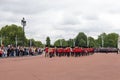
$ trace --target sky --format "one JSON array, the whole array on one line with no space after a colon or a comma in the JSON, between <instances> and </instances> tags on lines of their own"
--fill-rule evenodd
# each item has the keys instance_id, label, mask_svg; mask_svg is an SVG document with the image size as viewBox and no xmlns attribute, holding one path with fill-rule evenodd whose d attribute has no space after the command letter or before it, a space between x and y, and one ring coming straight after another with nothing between
<instances>
[{"instance_id":1,"label":"sky","mask_svg":"<svg viewBox=\"0 0 120 80\"><path fill-rule=\"evenodd\" d=\"M49 36L51 40L51 43L55 43L53 42L57 40L63 38L67 40L71 38L75 38L79 32L84 32L86 35L91 36L95 38L97 38L97 36L104 32L106 33L110 33L114 32L120 34L120 1L118 0L0 0L0 28L6 25L16 24L17 25L21 26L21 19L24 17L27 22L27 24L25 27L25 34L28 39L34 38L35 40L39 40L43 42L44 44L46 41L46 37Z\"/></svg>"}]
</instances>

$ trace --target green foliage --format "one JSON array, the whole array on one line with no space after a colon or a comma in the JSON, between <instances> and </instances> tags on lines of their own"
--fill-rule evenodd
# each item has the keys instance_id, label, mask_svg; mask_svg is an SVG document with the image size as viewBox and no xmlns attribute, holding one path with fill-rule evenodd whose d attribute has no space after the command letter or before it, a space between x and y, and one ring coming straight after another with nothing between
<instances>
[{"instance_id":1,"label":"green foliage","mask_svg":"<svg viewBox=\"0 0 120 80\"><path fill-rule=\"evenodd\" d=\"M82 32L81 32L76 36L75 41L75 46L83 47L87 47L87 36Z\"/></svg>"},{"instance_id":2,"label":"green foliage","mask_svg":"<svg viewBox=\"0 0 120 80\"><path fill-rule=\"evenodd\" d=\"M105 42L106 40L105 44L105 47L117 47L118 36L119 35L115 33L111 33L107 35L105 39L106 39Z\"/></svg>"},{"instance_id":3,"label":"green foliage","mask_svg":"<svg viewBox=\"0 0 120 80\"><path fill-rule=\"evenodd\" d=\"M56 41L55 40L54 46L62 46L63 47L68 46L68 42L64 39L60 39Z\"/></svg>"},{"instance_id":4,"label":"green foliage","mask_svg":"<svg viewBox=\"0 0 120 80\"><path fill-rule=\"evenodd\" d=\"M43 47L43 45L41 41L36 41L33 39L30 39L29 42L28 42L30 46L30 40L31 40L31 46L42 47Z\"/></svg>"},{"instance_id":5,"label":"green foliage","mask_svg":"<svg viewBox=\"0 0 120 80\"><path fill-rule=\"evenodd\" d=\"M105 34L107 33L103 33L99 35L97 39L95 39L92 37L88 37L89 44L88 47L102 47L102 38L103 40L103 47L117 47L117 43L118 37L119 35L115 33ZM73 47L74 46L74 42L75 42L75 46L83 47L87 47L87 36L82 32L81 32L74 38L76 39L70 39L67 41L63 40L65 39L60 39L56 41L55 41L54 45L57 46L61 46L61 42L62 42L62 46L68 46Z\"/></svg>"},{"instance_id":6,"label":"green foliage","mask_svg":"<svg viewBox=\"0 0 120 80\"><path fill-rule=\"evenodd\" d=\"M61 45L60 40L57 40L54 42L54 46L60 46Z\"/></svg>"},{"instance_id":7,"label":"green foliage","mask_svg":"<svg viewBox=\"0 0 120 80\"><path fill-rule=\"evenodd\" d=\"M102 47L102 38L105 44L106 40L105 42L107 34L105 33L103 33L99 35L97 40L96 41L98 45L98 47ZM103 46L104 48L104 45Z\"/></svg>"},{"instance_id":8,"label":"green foliage","mask_svg":"<svg viewBox=\"0 0 120 80\"><path fill-rule=\"evenodd\" d=\"M62 45L64 47L68 46L68 43L65 39L61 39Z\"/></svg>"},{"instance_id":9,"label":"green foliage","mask_svg":"<svg viewBox=\"0 0 120 80\"><path fill-rule=\"evenodd\" d=\"M41 41L35 41L35 46L40 47L44 47Z\"/></svg>"},{"instance_id":10,"label":"green foliage","mask_svg":"<svg viewBox=\"0 0 120 80\"><path fill-rule=\"evenodd\" d=\"M0 36L2 36L2 41L3 41L3 43L6 46L12 44L12 45L15 45L15 40L17 36L17 41L18 41L18 44L19 46L23 46L23 40L24 40L24 46L29 46L29 40L25 36L23 37L23 30L22 27L13 24L12 25L6 25L6 26L2 27L0 31ZM42 43L38 41L37 42L33 40L34 46L42 46ZM25 38L23 39L23 38ZM35 44L36 43L36 44Z\"/></svg>"},{"instance_id":11,"label":"green foliage","mask_svg":"<svg viewBox=\"0 0 120 80\"><path fill-rule=\"evenodd\" d=\"M8 44L12 44L15 45L15 38L17 34L18 38L18 41L19 39L18 44L21 45L22 45L22 33L23 35L22 27L17 26L13 24L14 25L7 25L4 27L2 27L1 31L0 29L0 34L2 37L3 43L6 47Z\"/></svg>"},{"instance_id":12,"label":"green foliage","mask_svg":"<svg viewBox=\"0 0 120 80\"><path fill-rule=\"evenodd\" d=\"M103 33L99 35L97 40L96 41L98 45L99 43L99 47L112 47L117 47L117 43L118 37L119 35L115 33L105 34L107 33ZM103 46L102 45L102 37L103 39L104 43L103 41Z\"/></svg>"},{"instance_id":13,"label":"green foliage","mask_svg":"<svg viewBox=\"0 0 120 80\"><path fill-rule=\"evenodd\" d=\"M75 39L70 39L66 42L68 42L68 46L70 47L74 47L75 45Z\"/></svg>"},{"instance_id":14,"label":"green foliage","mask_svg":"<svg viewBox=\"0 0 120 80\"><path fill-rule=\"evenodd\" d=\"M51 46L50 39L50 37L47 37L46 40L46 46L49 47Z\"/></svg>"},{"instance_id":15,"label":"green foliage","mask_svg":"<svg viewBox=\"0 0 120 80\"><path fill-rule=\"evenodd\" d=\"M88 37L89 44L88 47L96 47L97 45L95 39L92 37Z\"/></svg>"}]
</instances>

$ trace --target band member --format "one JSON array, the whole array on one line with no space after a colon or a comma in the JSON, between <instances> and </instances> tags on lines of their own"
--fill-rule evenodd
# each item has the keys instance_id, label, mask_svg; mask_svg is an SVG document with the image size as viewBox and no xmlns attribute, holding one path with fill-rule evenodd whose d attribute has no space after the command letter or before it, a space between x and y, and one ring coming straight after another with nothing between
<instances>
[{"instance_id":1,"label":"band member","mask_svg":"<svg viewBox=\"0 0 120 80\"><path fill-rule=\"evenodd\" d=\"M48 57L49 53L48 55L48 49L50 48L46 47L44 51L45 51L45 57Z\"/></svg>"},{"instance_id":2,"label":"band member","mask_svg":"<svg viewBox=\"0 0 120 80\"><path fill-rule=\"evenodd\" d=\"M78 51L77 53L79 57L80 56L81 56L83 52L83 49L82 48L78 48L77 52Z\"/></svg>"},{"instance_id":3,"label":"band member","mask_svg":"<svg viewBox=\"0 0 120 80\"><path fill-rule=\"evenodd\" d=\"M57 50L59 57L63 56L63 48L57 48Z\"/></svg>"},{"instance_id":4,"label":"band member","mask_svg":"<svg viewBox=\"0 0 120 80\"><path fill-rule=\"evenodd\" d=\"M67 47L65 51L66 51L67 58L68 57L69 57L71 52L71 48L69 47Z\"/></svg>"},{"instance_id":5,"label":"band member","mask_svg":"<svg viewBox=\"0 0 120 80\"><path fill-rule=\"evenodd\" d=\"M76 58L78 55L78 49L80 48L76 47L72 49L74 50L73 51Z\"/></svg>"},{"instance_id":6,"label":"band member","mask_svg":"<svg viewBox=\"0 0 120 80\"><path fill-rule=\"evenodd\" d=\"M72 47L70 51L71 52L71 56L74 56L74 50L73 52L74 47Z\"/></svg>"},{"instance_id":7,"label":"band member","mask_svg":"<svg viewBox=\"0 0 120 80\"><path fill-rule=\"evenodd\" d=\"M49 48L48 51L50 58L54 57L55 52L55 48Z\"/></svg>"}]
</instances>

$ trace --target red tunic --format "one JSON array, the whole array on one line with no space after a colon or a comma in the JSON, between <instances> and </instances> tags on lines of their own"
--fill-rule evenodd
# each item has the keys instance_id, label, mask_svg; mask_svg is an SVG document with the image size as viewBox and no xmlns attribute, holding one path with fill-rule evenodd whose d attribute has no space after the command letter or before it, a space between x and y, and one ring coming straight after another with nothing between
<instances>
[{"instance_id":1,"label":"red tunic","mask_svg":"<svg viewBox=\"0 0 120 80\"><path fill-rule=\"evenodd\" d=\"M71 51L70 47L67 47L66 50L67 53L70 53Z\"/></svg>"},{"instance_id":2,"label":"red tunic","mask_svg":"<svg viewBox=\"0 0 120 80\"><path fill-rule=\"evenodd\" d=\"M59 53L63 53L64 51L64 49L62 48L58 48L57 51Z\"/></svg>"},{"instance_id":3,"label":"red tunic","mask_svg":"<svg viewBox=\"0 0 120 80\"><path fill-rule=\"evenodd\" d=\"M54 54L55 52L55 48L49 48L49 53L50 53Z\"/></svg>"},{"instance_id":4,"label":"red tunic","mask_svg":"<svg viewBox=\"0 0 120 80\"><path fill-rule=\"evenodd\" d=\"M78 50L79 53L82 53L83 51L82 47L81 49L80 47Z\"/></svg>"},{"instance_id":5,"label":"red tunic","mask_svg":"<svg viewBox=\"0 0 120 80\"><path fill-rule=\"evenodd\" d=\"M46 47L45 49L45 53L48 53L48 49L50 48Z\"/></svg>"},{"instance_id":6,"label":"red tunic","mask_svg":"<svg viewBox=\"0 0 120 80\"><path fill-rule=\"evenodd\" d=\"M0 54L3 54L3 52L4 51L0 50Z\"/></svg>"},{"instance_id":7,"label":"red tunic","mask_svg":"<svg viewBox=\"0 0 120 80\"><path fill-rule=\"evenodd\" d=\"M79 53L79 48L77 47L76 46L73 50L73 52L77 53L78 51Z\"/></svg>"}]
</instances>

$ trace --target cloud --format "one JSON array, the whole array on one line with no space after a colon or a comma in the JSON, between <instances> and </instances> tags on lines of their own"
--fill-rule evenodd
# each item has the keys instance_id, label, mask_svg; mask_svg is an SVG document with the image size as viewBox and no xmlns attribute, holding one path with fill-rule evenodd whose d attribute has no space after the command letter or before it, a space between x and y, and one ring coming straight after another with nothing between
<instances>
[{"instance_id":1,"label":"cloud","mask_svg":"<svg viewBox=\"0 0 120 80\"><path fill-rule=\"evenodd\" d=\"M80 22L79 18L75 15L68 13L64 15L62 20L61 23L63 25L75 25L80 24Z\"/></svg>"},{"instance_id":2,"label":"cloud","mask_svg":"<svg viewBox=\"0 0 120 80\"><path fill-rule=\"evenodd\" d=\"M90 14L92 15L89 14L85 14L87 15L83 15L82 18L88 20L99 20L99 17L95 14Z\"/></svg>"},{"instance_id":3,"label":"cloud","mask_svg":"<svg viewBox=\"0 0 120 80\"><path fill-rule=\"evenodd\" d=\"M120 27L119 29L120 22L119 24L120 18L120 1L118 0L111 0L107 1L103 0L0 0L0 27L3 27L4 25L11 24L16 24L20 26L21 25L20 21L24 16L27 22L27 26L25 28L26 36L29 38L35 38L36 40L40 40L44 43L47 36L50 36L52 43L56 40L60 38L66 38L64 39L74 38L78 33L79 32L84 32L90 36L96 37L99 34L103 32L109 33L110 32L118 32L119 34Z\"/></svg>"}]
</instances>

